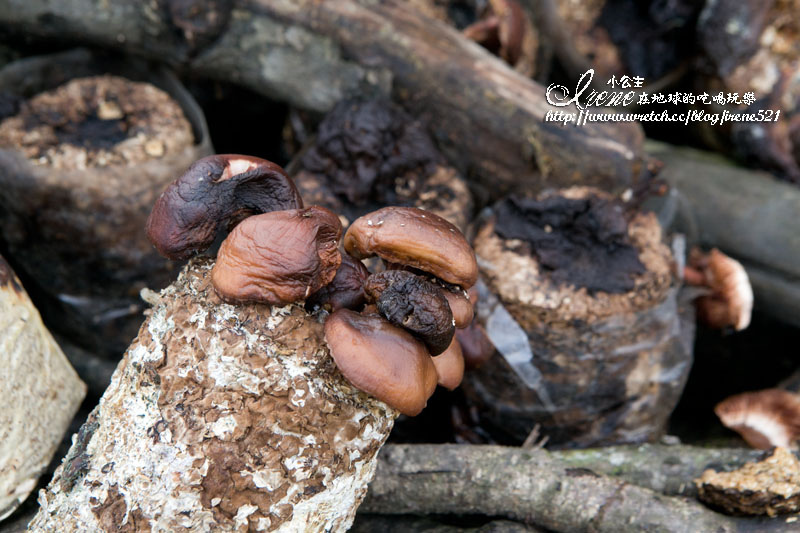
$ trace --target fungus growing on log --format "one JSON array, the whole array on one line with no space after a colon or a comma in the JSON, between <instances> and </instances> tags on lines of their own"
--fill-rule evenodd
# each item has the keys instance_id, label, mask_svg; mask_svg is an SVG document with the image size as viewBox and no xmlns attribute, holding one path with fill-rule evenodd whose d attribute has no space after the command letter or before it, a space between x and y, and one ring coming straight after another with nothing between
<instances>
[{"instance_id":1,"label":"fungus growing on log","mask_svg":"<svg viewBox=\"0 0 800 533\"><path fill-rule=\"evenodd\" d=\"M223 242L218 253L212 276L215 289L225 301L245 303L250 302L283 305L302 300L331 282L334 278L341 262L338 246L342 231L338 216L324 208L313 206L305 209L278 211L250 217L237 226Z\"/></svg>"},{"instance_id":2,"label":"fungus growing on log","mask_svg":"<svg viewBox=\"0 0 800 533\"><path fill-rule=\"evenodd\" d=\"M173 284L151 298L152 310L114 375L111 384L40 500L42 508L31 524L31 531L116 531L122 529L184 531L345 531L350 525L376 467L376 455L399 414L416 415L423 409L441 377L427 347L403 327L396 327L370 308L359 313L341 307L329 315L325 306L304 305L304 299L334 283L343 260L348 266L340 282L347 301L369 274L356 258L343 259L338 247L342 229L338 217L323 207L316 206L255 214L241 221L221 244L216 263L205 257L193 258ZM194 227L186 226L171 234L170 243L193 243L182 250L196 254L208 241L194 238ZM453 317L440 288L423 279L440 305L432 310L453 329ZM192 195L166 194L157 209L181 212ZM271 203L299 202L290 181L282 182ZM218 178L241 175L236 162L227 170L212 160ZM447 233L447 240L466 242L460 233ZM224 221L230 219L231 209L215 211ZM186 182L183 176L170 191ZM457 385L451 375L446 386ZM233 161L251 161L241 155ZM335 299L338 287L328 294Z\"/></svg>"},{"instance_id":3,"label":"fungus growing on log","mask_svg":"<svg viewBox=\"0 0 800 533\"><path fill-rule=\"evenodd\" d=\"M739 262L714 248L708 253L704 253L695 247L690 253L688 266L684 270L684 277L687 284L710 288L711 294L701 295L696 301L698 319L715 329L732 328L737 331L747 328L750 322L753 304L753 292L746 272Z\"/></svg>"},{"instance_id":4,"label":"fungus growing on log","mask_svg":"<svg viewBox=\"0 0 800 533\"><path fill-rule=\"evenodd\" d=\"M724 425L740 434L747 443L754 448L767 449L778 446L788 448L793 447L800 436L800 396L789 391L778 389L769 389L760 391L743 393L726 398L713 409Z\"/></svg>"},{"instance_id":5,"label":"fungus growing on log","mask_svg":"<svg viewBox=\"0 0 800 533\"><path fill-rule=\"evenodd\" d=\"M7 262L0 255L0 357L2 361L0 368L0 389L3 393L3 407L0 411L0 521L9 516L37 485L37 481L53 457L70 423L86 393L86 388L49 332L44 326L38 312Z\"/></svg>"},{"instance_id":6,"label":"fungus growing on log","mask_svg":"<svg viewBox=\"0 0 800 533\"><path fill-rule=\"evenodd\" d=\"M536 198L505 200L486 218L474 241L484 287L479 284L481 305L477 307L478 321L501 356L490 358L475 371L467 373L462 388L478 409L483 427L506 440L522 442L538 423L552 446L580 447L652 440L659 438L685 384L691 361L691 344L681 336L691 336L694 330L682 331L677 298L678 279L673 275L672 256L653 213L629 212L609 194L583 186L543 194ZM469 341L476 354L492 353L476 329Z\"/></svg>"},{"instance_id":7,"label":"fungus growing on log","mask_svg":"<svg viewBox=\"0 0 800 533\"><path fill-rule=\"evenodd\" d=\"M350 225L344 239L344 248L354 257L362 259L376 255L385 261L421 270L431 274L447 282L468 288L476 283L478 271L475 254L459 230L441 217L417 208L399 207L386 207L363 216Z\"/></svg>"},{"instance_id":8,"label":"fungus growing on log","mask_svg":"<svg viewBox=\"0 0 800 533\"><path fill-rule=\"evenodd\" d=\"M234 224L246 216L271 211L303 208L303 202L292 181L278 165L256 157L229 154L209 156L193 163L183 175L171 184L158 198L147 222L147 235L161 254L172 259L185 259L205 250L211 245L220 227L227 223Z\"/></svg>"},{"instance_id":9,"label":"fungus growing on log","mask_svg":"<svg viewBox=\"0 0 800 533\"><path fill-rule=\"evenodd\" d=\"M439 355L450 345L455 331L455 321L448 302L441 289L419 276L407 271L397 270L390 270L371 275L365 282L365 291L369 301L374 302L378 310L389 322L405 329L426 344L431 356Z\"/></svg>"}]
</instances>

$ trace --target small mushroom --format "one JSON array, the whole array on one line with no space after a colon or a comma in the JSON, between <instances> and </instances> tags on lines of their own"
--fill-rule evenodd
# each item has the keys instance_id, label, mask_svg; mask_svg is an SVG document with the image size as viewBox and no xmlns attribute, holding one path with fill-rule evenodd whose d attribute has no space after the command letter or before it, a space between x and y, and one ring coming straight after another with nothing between
<instances>
[{"instance_id":1,"label":"small mushroom","mask_svg":"<svg viewBox=\"0 0 800 533\"><path fill-rule=\"evenodd\" d=\"M775 446L791 447L800 435L800 397L796 394L780 389L767 389L762 391L743 393L727 398L715 407L715 412L725 426L739 433L750 446L760 449L768 449Z\"/></svg>"},{"instance_id":2,"label":"small mushroom","mask_svg":"<svg viewBox=\"0 0 800 533\"><path fill-rule=\"evenodd\" d=\"M465 364L460 345L455 336L446 350L439 355L432 358L438 377L438 385L453 390L460 385L464 374Z\"/></svg>"},{"instance_id":3,"label":"small mushroom","mask_svg":"<svg viewBox=\"0 0 800 533\"><path fill-rule=\"evenodd\" d=\"M535 73L535 64L538 45L536 32L532 23L520 4L515 0L489 0L489 9L482 19L472 24L463 30L464 36L477 42L500 57L523 75L530 77Z\"/></svg>"},{"instance_id":4,"label":"small mushroom","mask_svg":"<svg viewBox=\"0 0 800 533\"><path fill-rule=\"evenodd\" d=\"M711 327L720 329L730 327L738 331L747 328L750 322L753 304L753 292L746 272L740 263L715 248L706 254L695 248L691 252L688 265L684 270L684 279L688 284L705 286L711 290L711 294L699 297L696 302L698 318Z\"/></svg>"},{"instance_id":5,"label":"small mushroom","mask_svg":"<svg viewBox=\"0 0 800 533\"><path fill-rule=\"evenodd\" d=\"M474 315L474 310L473 305L469 297L467 292L462 289L442 288L442 292L448 303L453 316L456 329L462 329L467 327L472 322Z\"/></svg>"},{"instance_id":6,"label":"small mushroom","mask_svg":"<svg viewBox=\"0 0 800 533\"><path fill-rule=\"evenodd\" d=\"M446 297L440 288L421 277L405 270L390 270L369 276L363 288L370 302L375 302L380 313L393 324L402 327L424 342L431 355L437 355L445 351L451 343L455 330L455 322Z\"/></svg>"},{"instance_id":7,"label":"small mushroom","mask_svg":"<svg viewBox=\"0 0 800 533\"><path fill-rule=\"evenodd\" d=\"M406 415L414 416L420 413L435 389L437 382L436 368L424 345L405 331L394 326L380 316L364 315L345 309L339 309L327 318L324 328L325 341L337 366L344 376L353 386L377 398Z\"/></svg>"},{"instance_id":8,"label":"small mushroom","mask_svg":"<svg viewBox=\"0 0 800 533\"><path fill-rule=\"evenodd\" d=\"M311 306L319 306L327 308L331 311L335 311L341 308L356 309L365 303L366 297L364 290L364 283L370 274L366 267L363 263L346 253L341 254L342 261L333 280L309 297L306 303Z\"/></svg>"},{"instance_id":9,"label":"small mushroom","mask_svg":"<svg viewBox=\"0 0 800 533\"><path fill-rule=\"evenodd\" d=\"M464 358L466 369L471 370L476 369L488 361L495 352L495 348L483 327L475 321L466 328L456 330L456 337L460 344L463 358Z\"/></svg>"},{"instance_id":10,"label":"small mushroom","mask_svg":"<svg viewBox=\"0 0 800 533\"><path fill-rule=\"evenodd\" d=\"M447 282L458 285L466 289L474 285L477 279L478 270L474 252L462 234L455 226L438 216L420 209L407 207L386 207L361 217L354 221L345 233L344 244L345 250L359 260L376 255L386 261L418 269L431 274Z\"/></svg>"},{"instance_id":11,"label":"small mushroom","mask_svg":"<svg viewBox=\"0 0 800 533\"><path fill-rule=\"evenodd\" d=\"M333 280L342 260L337 246L343 229L337 215L317 205L305 209L278 211L249 217L239 224L222 243L212 273L212 281L215 289L222 299L228 302L255 302L276 305L283 305L304 299Z\"/></svg>"},{"instance_id":12,"label":"small mushroom","mask_svg":"<svg viewBox=\"0 0 800 533\"><path fill-rule=\"evenodd\" d=\"M227 223L231 227L249 215L273 211L303 208L303 202L294 184L281 167L269 161L249 156L228 154L210 156L194 162L184 174L167 187L156 201L146 225L148 238L162 255L173 260L185 259L205 250L212 244L221 225Z\"/></svg>"}]
</instances>

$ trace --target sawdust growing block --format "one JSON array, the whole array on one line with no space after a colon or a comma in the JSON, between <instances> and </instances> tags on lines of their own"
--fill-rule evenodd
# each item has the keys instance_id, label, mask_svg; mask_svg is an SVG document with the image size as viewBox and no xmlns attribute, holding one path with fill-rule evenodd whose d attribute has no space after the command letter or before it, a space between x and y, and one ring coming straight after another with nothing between
<instances>
[{"instance_id":1,"label":"sawdust growing block","mask_svg":"<svg viewBox=\"0 0 800 533\"><path fill-rule=\"evenodd\" d=\"M39 476L50 462L86 392L86 388L42 322L39 315L16 277L4 259L0 255L0 393L3 403L0 413L0 521L11 514L36 485Z\"/></svg>"},{"instance_id":2,"label":"sawdust growing block","mask_svg":"<svg viewBox=\"0 0 800 533\"><path fill-rule=\"evenodd\" d=\"M622 203L597 190L577 187L529 199L511 198L499 204L476 236L474 244L482 277L486 283L478 308L479 318L500 355L467 376L463 389L481 411L483 423L502 441L522 442L537 423L554 446L579 447L646 441L658 438L682 391L691 363L692 320L681 322L672 255L654 215L627 209Z\"/></svg>"},{"instance_id":3,"label":"sawdust growing block","mask_svg":"<svg viewBox=\"0 0 800 533\"><path fill-rule=\"evenodd\" d=\"M47 324L78 346L116 361L141 326L143 306L138 294L143 287L163 288L172 281L179 267L158 255L142 230L152 205L165 186L194 161L212 151L203 113L173 74L141 62L91 54L83 49L53 55L27 58L6 66L0 72L0 89L10 101L9 115L0 121L0 237L12 255L19 273L38 286L37 303Z\"/></svg>"},{"instance_id":4,"label":"sawdust growing block","mask_svg":"<svg viewBox=\"0 0 800 533\"><path fill-rule=\"evenodd\" d=\"M323 325L320 317L307 313L302 306L231 305L221 302L210 283L211 260L195 259L186 268L175 283L150 299L154 306L114 375L112 382L47 489L40 494L41 509L30 525L30 531L346 531L374 473L377 453L392 428L397 412L353 387L340 375L323 341Z\"/></svg>"}]
</instances>

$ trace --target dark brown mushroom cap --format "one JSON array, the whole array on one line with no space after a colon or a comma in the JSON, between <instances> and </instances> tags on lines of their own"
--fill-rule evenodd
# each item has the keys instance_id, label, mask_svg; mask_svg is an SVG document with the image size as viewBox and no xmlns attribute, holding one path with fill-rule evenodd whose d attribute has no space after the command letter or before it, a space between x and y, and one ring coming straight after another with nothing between
<instances>
[{"instance_id":1,"label":"dark brown mushroom cap","mask_svg":"<svg viewBox=\"0 0 800 533\"><path fill-rule=\"evenodd\" d=\"M450 390L453 390L460 385L464 374L465 364L460 345L458 340L454 337L446 350L439 355L431 358L437 371L438 380L437 384Z\"/></svg>"},{"instance_id":2,"label":"dark brown mushroom cap","mask_svg":"<svg viewBox=\"0 0 800 533\"><path fill-rule=\"evenodd\" d=\"M146 229L149 239L163 256L176 260L185 259L208 248L212 244L221 225L238 221L249 215L280 210L303 208L303 202L294 184L280 166L266 160L242 155L227 154L210 156L197 161L159 196L148 219Z\"/></svg>"},{"instance_id":3,"label":"dark brown mushroom cap","mask_svg":"<svg viewBox=\"0 0 800 533\"><path fill-rule=\"evenodd\" d=\"M375 302L380 313L393 324L402 327L424 342L431 355L437 355L443 352L451 343L455 330L455 322L447 300L441 288L419 276L407 271L399 270L391 270L369 276L364 286L368 301Z\"/></svg>"},{"instance_id":4,"label":"dark brown mushroom cap","mask_svg":"<svg viewBox=\"0 0 800 533\"><path fill-rule=\"evenodd\" d=\"M341 308L355 309L364 304L366 300L364 284L370 274L362 262L345 253L341 255L342 261L333 280L316 292L307 299L307 305L329 306L330 310L334 311Z\"/></svg>"},{"instance_id":5,"label":"dark brown mushroom cap","mask_svg":"<svg viewBox=\"0 0 800 533\"><path fill-rule=\"evenodd\" d=\"M424 345L403 330L392 325L383 318L373 315L364 315L345 309L341 309L328 316L324 326L325 339L336 365L348 381L357 388L375 397L410 417L419 414L436 387L437 377L436 368Z\"/></svg>"},{"instance_id":6,"label":"dark brown mushroom cap","mask_svg":"<svg viewBox=\"0 0 800 533\"><path fill-rule=\"evenodd\" d=\"M342 231L341 223L336 215L325 208L313 206L305 209L272 212L250 217L241 222L222 243L212 273L212 282L220 297L229 302L256 302L274 305L282 305L301 300L332 281L341 262L341 257L338 246Z\"/></svg>"},{"instance_id":7,"label":"dark brown mushroom cap","mask_svg":"<svg viewBox=\"0 0 800 533\"><path fill-rule=\"evenodd\" d=\"M361 217L350 225L344 239L344 246L348 253L360 259L376 255L389 262L401 264L430 273L447 282L469 288L476 282L478 270L474 252L462 234L455 226L438 216L420 209L408 207L386 207Z\"/></svg>"},{"instance_id":8,"label":"dark brown mushroom cap","mask_svg":"<svg viewBox=\"0 0 800 533\"><path fill-rule=\"evenodd\" d=\"M484 328L476 320L466 328L456 330L456 336L461 347L462 355L464 359L466 369L471 370L479 367L489 360L494 353L495 349Z\"/></svg>"}]
</instances>

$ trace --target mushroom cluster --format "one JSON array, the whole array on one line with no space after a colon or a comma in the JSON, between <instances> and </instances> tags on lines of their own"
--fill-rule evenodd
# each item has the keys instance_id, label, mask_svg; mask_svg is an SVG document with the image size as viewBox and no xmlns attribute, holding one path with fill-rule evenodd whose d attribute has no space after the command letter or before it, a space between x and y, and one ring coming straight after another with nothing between
<instances>
[{"instance_id":1,"label":"mushroom cluster","mask_svg":"<svg viewBox=\"0 0 800 533\"><path fill-rule=\"evenodd\" d=\"M261 159L238 155L216 155L197 161L159 197L147 225L148 235L161 254L180 260L209 249L221 227L227 223L230 232L220 246L211 276L214 289L225 302L282 305L304 301L307 308L325 317L324 336L337 367L352 385L411 417L422 411L437 384L452 390L461 383L465 363L454 331L472 323L473 305L466 290L476 283L478 270L474 252L459 229L434 213L411 207L385 207L354 220L342 240L342 226L338 216L322 206L305 207L291 179L277 165ZM375 256L381 258L384 269L372 274L360 260Z\"/></svg>"}]
</instances>

